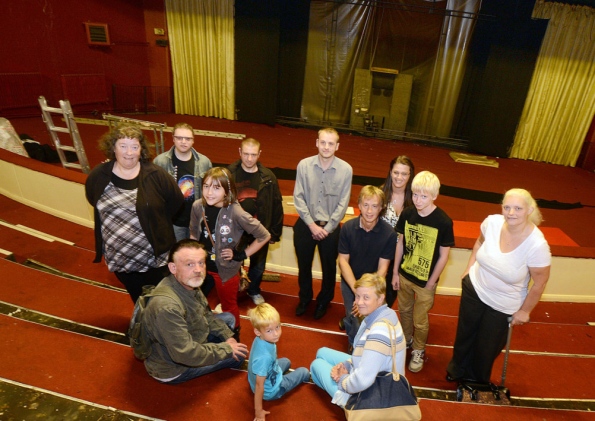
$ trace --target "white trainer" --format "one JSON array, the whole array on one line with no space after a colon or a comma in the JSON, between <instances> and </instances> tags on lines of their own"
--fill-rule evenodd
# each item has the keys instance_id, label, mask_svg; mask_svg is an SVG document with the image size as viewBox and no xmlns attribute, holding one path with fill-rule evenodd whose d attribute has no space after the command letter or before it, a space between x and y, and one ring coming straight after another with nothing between
<instances>
[{"instance_id":1,"label":"white trainer","mask_svg":"<svg viewBox=\"0 0 595 421\"><path fill-rule=\"evenodd\" d=\"M414 349L411 353L411 359L409 365L409 369L410 371L415 373L421 371L423 367L424 363L424 358L425 354L424 350L418 350Z\"/></svg>"},{"instance_id":2,"label":"white trainer","mask_svg":"<svg viewBox=\"0 0 595 421\"><path fill-rule=\"evenodd\" d=\"M256 306L265 302L265 300L261 294L257 294L253 295L248 294L249 296L253 301Z\"/></svg>"}]
</instances>

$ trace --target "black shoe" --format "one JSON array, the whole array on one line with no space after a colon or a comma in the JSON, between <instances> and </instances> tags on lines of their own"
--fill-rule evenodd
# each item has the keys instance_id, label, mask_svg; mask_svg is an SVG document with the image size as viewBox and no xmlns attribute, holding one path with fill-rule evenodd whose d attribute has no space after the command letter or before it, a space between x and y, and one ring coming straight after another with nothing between
<instances>
[{"instance_id":1,"label":"black shoe","mask_svg":"<svg viewBox=\"0 0 595 421\"><path fill-rule=\"evenodd\" d=\"M313 318L317 320L322 318L326 313L327 309L327 305L318 305L316 308L314 316L315 317Z\"/></svg>"},{"instance_id":2,"label":"black shoe","mask_svg":"<svg viewBox=\"0 0 595 421\"><path fill-rule=\"evenodd\" d=\"M344 319L342 317L339 322L339 328L341 331L345 331Z\"/></svg>"},{"instance_id":3,"label":"black shoe","mask_svg":"<svg viewBox=\"0 0 595 421\"><path fill-rule=\"evenodd\" d=\"M296 316L300 316L304 314L306 311L309 303L300 301L297 307L295 312Z\"/></svg>"}]
</instances>

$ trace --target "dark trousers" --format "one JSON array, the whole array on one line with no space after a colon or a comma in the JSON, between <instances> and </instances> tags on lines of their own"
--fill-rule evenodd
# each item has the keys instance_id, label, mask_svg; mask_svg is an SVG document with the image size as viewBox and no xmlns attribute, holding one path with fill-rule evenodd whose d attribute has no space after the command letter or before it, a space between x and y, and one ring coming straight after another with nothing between
<instances>
[{"instance_id":1,"label":"dark trousers","mask_svg":"<svg viewBox=\"0 0 595 421\"><path fill-rule=\"evenodd\" d=\"M493 309L482 302L478 296L468 275L463 280L458 323L456 337L453 350L453 356L447 368L448 373L455 378L462 378L474 380L481 383L489 383L494 361L501 352L506 343L508 328L508 315Z\"/></svg>"},{"instance_id":2,"label":"dark trousers","mask_svg":"<svg viewBox=\"0 0 595 421\"><path fill-rule=\"evenodd\" d=\"M145 285L157 285L162 279L170 274L169 267L165 265L157 268L152 268L145 272L115 272L116 276L125 287L134 303L135 303L142 293L142 287Z\"/></svg>"},{"instance_id":3,"label":"dark trousers","mask_svg":"<svg viewBox=\"0 0 595 421\"><path fill-rule=\"evenodd\" d=\"M385 279L386 279L386 290L385 299L388 307L391 308L397 298L398 291L393 288L392 284L394 264L394 260L391 260Z\"/></svg>"},{"instance_id":4,"label":"dark trousers","mask_svg":"<svg viewBox=\"0 0 595 421\"><path fill-rule=\"evenodd\" d=\"M267 242L264 246L255 253L249 257L250 263L248 273L248 277L250 280L250 285L248 288L247 293L250 295L255 295L260 294L261 291L260 286L266 265L267 254L268 254L269 243Z\"/></svg>"},{"instance_id":5,"label":"dark trousers","mask_svg":"<svg viewBox=\"0 0 595 421\"><path fill-rule=\"evenodd\" d=\"M323 240L319 241L313 239L311 231L300 217L294 226L294 233L293 240L298 263L298 272L299 295L300 302L309 303L313 298L312 275L312 264L316 247L318 247L322 270L322 284L321 289L316 299L319 306L326 306L331 302L334 297L336 278L336 262L338 255L338 246L340 231L339 226Z\"/></svg>"}]
</instances>

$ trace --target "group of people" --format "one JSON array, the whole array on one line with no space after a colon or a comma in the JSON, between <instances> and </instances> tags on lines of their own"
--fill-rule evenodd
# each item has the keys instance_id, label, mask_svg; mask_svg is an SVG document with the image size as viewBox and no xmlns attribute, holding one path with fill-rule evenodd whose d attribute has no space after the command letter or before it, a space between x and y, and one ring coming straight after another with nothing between
<instances>
[{"instance_id":1,"label":"group of people","mask_svg":"<svg viewBox=\"0 0 595 421\"><path fill-rule=\"evenodd\" d=\"M282 199L275 175L260 163L260 142L245 138L239 149L240 159L226 168L212 166L210 159L193 149L194 133L191 126L181 122L173 128L173 148L151 160L147 140L139 128L121 124L99 140L108 160L93 169L86 182L86 196L95 211L96 263L103 257L110 271L115 273L135 303L146 284L173 290L181 300L172 300L164 295L152 297L147 308L147 328L154 347L144 364L149 374L160 382L174 384L227 367L240 367L248 355L248 347L239 340L239 310L237 302L241 265L250 258L248 294L257 307L248 312L256 335L250 352L248 379L254 394L255 418L265 419L262 401L278 398L310 378L331 395L335 404L344 405L351 394L367 389L380 371L389 371L394 358L400 374L405 374L406 348L412 349L408 369L417 373L423 368L429 328L428 314L433 305L436 288L454 243L453 221L434 202L439 195L440 179L427 170L417 174L408 156L392 159L384 186L363 186L358 197L359 216L341 225L350 200L353 167L335 155L339 147L339 134L333 128L320 129L316 143L319 153L298 163L293 199L299 217L292 230L298 265L299 301L295 316L305 315L314 296L311 265L317 247L322 267L322 286L316 297L315 319L323 318L334 296L337 261L340 269L345 316L338 324L347 331L349 353L321 348L311 366L288 372L290 361L276 356L276 344L281 334L280 314L264 300L260 290L269 245L280 240L283 223ZM508 325L526 324L548 281L551 259L549 247L538 227L542 217L533 197L524 189L510 189L504 196L501 214L486 217L462 279L462 296L453 356L447 368L448 381L472 380L489 383L493 363L504 345ZM204 296L214 284L223 312L214 315ZM391 336L398 352L391 356ZM399 317L391 307L398 300Z\"/></svg>"}]
</instances>

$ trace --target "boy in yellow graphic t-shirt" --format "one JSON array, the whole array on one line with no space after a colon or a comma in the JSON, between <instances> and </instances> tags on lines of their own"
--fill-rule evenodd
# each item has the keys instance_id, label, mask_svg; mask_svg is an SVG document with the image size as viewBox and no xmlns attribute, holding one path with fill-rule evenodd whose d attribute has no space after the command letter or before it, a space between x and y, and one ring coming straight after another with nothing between
<instances>
[{"instance_id":1,"label":"boy in yellow graphic t-shirt","mask_svg":"<svg viewBox=\"0 0 595 421\"><path fill-rule=\"evenodd\" d=\"M434 204L439 192L440 182L436 175L428 171L423 171L416 175L412 182L413 201L414 205L405 209L398 221L396 228L399 238L396 249L393 279L393 288L400 291L397 296L401 322L408 347L412 348L409 370L417 373L423 368L426 344L429 330L428 314L433 305L435 292L439 277L447 263L450 249L454 244L453 222L444 211Z\"/></svg>"}]
</instances>

